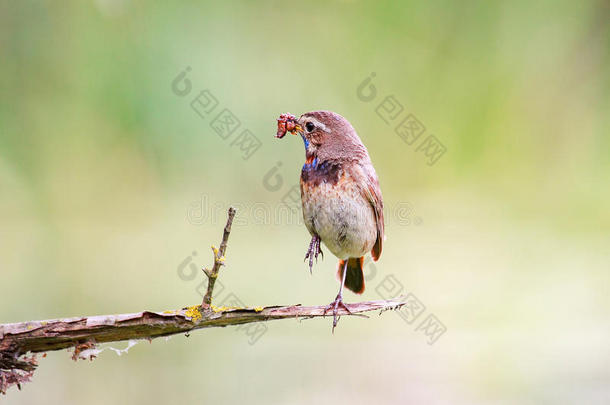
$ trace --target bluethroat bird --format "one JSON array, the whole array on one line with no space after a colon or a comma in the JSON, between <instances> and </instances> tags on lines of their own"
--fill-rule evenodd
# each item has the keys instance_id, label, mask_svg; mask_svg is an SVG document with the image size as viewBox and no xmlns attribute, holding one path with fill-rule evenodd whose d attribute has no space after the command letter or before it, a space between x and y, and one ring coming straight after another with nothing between
<instances>
[{"instance_id":1,"label":"bluethroat bird","mask_svg":"<svg viewBox=\"0 0 610 405\"><path fill-rule=\"evenodd\" d=\"M324 314L333 308L333 331L337 324L339 306L352 313L343 301L343 286L357 294L362 294L365 288L363 269L364 255L370 251L374 261L378 260L381 254L384 235L383 200L377 176L366 149L353 127L343 116L330 111L313 111L301 115L298 119L290 114L282 114L278 120L277 138L281 138L288 132L302 136L305 148L305 163L301 171L300 184L304 223L312 237L304 260L309 259L310 273L313 267L313 261L323 254L320 244L324 244L339 260L337 277L341 284L335 300L325 308Z\"/></svg>"}]
</instances>

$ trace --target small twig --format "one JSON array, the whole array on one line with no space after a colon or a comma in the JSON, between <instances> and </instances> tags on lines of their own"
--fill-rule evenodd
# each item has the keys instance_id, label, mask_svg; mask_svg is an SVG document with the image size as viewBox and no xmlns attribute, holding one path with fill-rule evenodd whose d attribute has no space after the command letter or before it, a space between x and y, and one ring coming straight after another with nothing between
<instances>
[{"instance_id":1,"label":"small twig","mask_svg":"<svg viewBox=\"0 0 610 405\"><path fill-rule=\"evenodd\" d=\"M221 243L219 249L213 246L212 249L214 256L214 264L211 271L204 268L203 271L208 278L208 282L206 294L205 293L201 307L206 310L211 308L212 296L215 283L219 273L220 267L224 265L226 249L233 219L235 215L236 211L233 207L230 207L228 211L228 218L225 226Z\"/></svg>"}]
</instances>

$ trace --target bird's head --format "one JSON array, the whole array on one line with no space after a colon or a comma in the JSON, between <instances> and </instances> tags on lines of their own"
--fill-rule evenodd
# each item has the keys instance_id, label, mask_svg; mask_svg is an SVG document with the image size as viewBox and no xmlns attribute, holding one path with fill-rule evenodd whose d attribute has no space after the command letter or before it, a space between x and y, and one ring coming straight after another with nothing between
<instances>
[{"instance_id":1,"label":"bird's head","mask_svg":"<svg viewBox=\"0 0 610 405\"><path fill-rule=\"evenodd\" d=\"M315 156L324 159L359 158L364 152L366 155L366 150L351 124L345 118L338 114L331 111L313 111L302 114L298 119L294 116L290 114L282 114L278 120L278 131L276 137L281 138L288 132L300 135L304 142L307 156Z\"/></svg>"}]
</instances>

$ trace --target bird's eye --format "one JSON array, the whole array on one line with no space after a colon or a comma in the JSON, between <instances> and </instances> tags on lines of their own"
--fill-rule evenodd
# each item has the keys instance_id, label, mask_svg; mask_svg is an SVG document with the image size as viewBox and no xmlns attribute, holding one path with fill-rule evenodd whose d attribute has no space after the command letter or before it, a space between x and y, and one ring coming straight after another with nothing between
<instances>
[{"instance_id":1,"label":"bird's eye","mask_svg":"<svg viewBox=\"0 0 610 405\"><path fill-rule=\"evenodd\" d=\"M305 126L307 132L311 132L315 129L315 125L311 122L307 122Z\"/></svg>"}]
</instances>

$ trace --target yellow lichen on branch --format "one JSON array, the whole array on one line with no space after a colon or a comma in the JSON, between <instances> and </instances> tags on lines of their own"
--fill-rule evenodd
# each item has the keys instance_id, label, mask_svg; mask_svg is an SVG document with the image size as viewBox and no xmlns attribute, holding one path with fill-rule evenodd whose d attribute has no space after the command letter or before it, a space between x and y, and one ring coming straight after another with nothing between
<instances>
[{"instance_id":1,"label":"yellow lichen on branch","mask_svg":"<svg viewBox=\"0 0 610 405\"><path fill-rule=\"evenodd\" d=\"M185 312L186 316L192 319L192 321L197 321L201 319L202 319L201 307L199 305L195 305L195 306L188 307Z\"/></svg>"}]
</instances>

